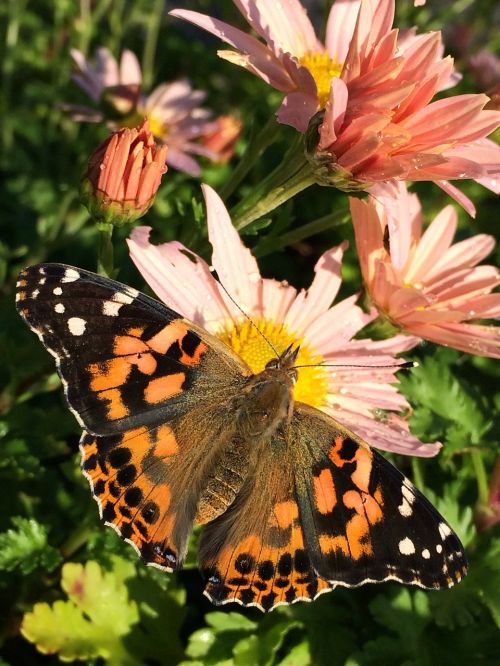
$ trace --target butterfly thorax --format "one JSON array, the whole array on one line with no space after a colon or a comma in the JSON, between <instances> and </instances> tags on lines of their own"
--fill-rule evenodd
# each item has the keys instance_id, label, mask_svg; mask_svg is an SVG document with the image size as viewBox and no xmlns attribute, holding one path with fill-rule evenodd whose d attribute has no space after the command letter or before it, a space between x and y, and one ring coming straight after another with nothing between
<instances>
[{"instance_id":1,"label":"butterfly thorax","mask_svg":"<svg viewBox=\"0 0 500 666\"><path fill-rule=\"evenodd\" d=\"M272 436L280 426L291 418L293 407L293 381L288 372L280 368L266 368L264 371L250 378L242 393L235 401L236 415L236 429L239 436L249 443L266 440Z\"/></svg>"}]
</instances>

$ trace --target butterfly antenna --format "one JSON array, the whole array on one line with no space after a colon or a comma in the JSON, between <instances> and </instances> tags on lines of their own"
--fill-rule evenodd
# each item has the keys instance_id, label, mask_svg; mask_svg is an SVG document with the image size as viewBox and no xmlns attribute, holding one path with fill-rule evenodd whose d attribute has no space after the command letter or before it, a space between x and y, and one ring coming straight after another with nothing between
<instances>
[{"instance_id":1,"label":"butterfly antenna","mask_svg":"<svg viewBox=\"0 0 500 666\"><path fill-rule=\"evenodd\" d=\"M274 346L271 342L259 328L252 319L242 308L235 300L228 291L222 283L214 267L210 265L209 269L215 279L231 301L252 326L265 341L269 346L278 359L280 359L282 355L278 353L277 349Z\"/></svg>"},{"instance_id":2,"label":"butterfly antenna","mask_svg":"<svg viewBox=\"0 0 500 666\"><path fill-rule=\"evenodd\" d=\"M418 367L419 363L416 361L408 361L399 363L383 365L345 364L322 364L324 363L304 365L294 366L294 369L304 368L311 367L327 367L350 368L381 369L388 368L409 369Z\"/></svg>"}]
</instances>

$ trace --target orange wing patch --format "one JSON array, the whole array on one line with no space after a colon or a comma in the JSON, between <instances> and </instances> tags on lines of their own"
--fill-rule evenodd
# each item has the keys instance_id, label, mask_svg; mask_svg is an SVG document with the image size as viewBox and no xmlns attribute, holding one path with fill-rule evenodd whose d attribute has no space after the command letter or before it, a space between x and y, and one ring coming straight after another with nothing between
<instances>
[{"instance_id":1,"label":"orange wing patch","mask_svg":"<svg viewBox=\"0 0 500 666\"><path fill-rule=\"evenodd\" d=\"M130 542L147 562L172 571L177 564L178 556L171 542L175 516L167 513L172 499L168 483L160 481L169 462L180 450L174 433L169 426L164 425L149 431L143 426L117 437L99 438L85 433L81 439L82 468L91 483L94 496L98 503L102 519L113 526L123 538Z\"/></svg>"},{"instance_id":2,"label":"orange wing patch","mask_svg":"<svg viewBox=\"0 0 500 666\"><path fill-rule=\"evenodd\" d=\"M236 601L244 605L254 605L266 611L283 604L289 604L299 600L312 600L323 592L330 590L333 587L314 572L305 548L303 534L300 524L298 506L291 500L277 504L269 520L265 537L256 534L245 537L240 543L225 545L216 559L208 563L203 563L207 582L205 593L215 604L223 604L232 601Z\"/></svg>"},{"instance_id":3,"label":"orange wing patch","mask_svg":"<svg viewBox=\"0 0 500 666\"><path fill-rule=\"evenodd\" d=\"M121 397L121 387L125 386L135 370L144 377L143 399L147 405L155 405L168 400L182 392L186 379L186 372L177 371L177 368L193 368L199 364L204 353L208 351L208 346L179 319L166 324L160 331L145 339L145 327L132 327L115 337L113 347L114 358L89 364L86 369L89 376L89 387L105 405L107 418L112 422L133 414ZM171 360L175 371L159 369L160 359L166 356ZM162 372L161 376L155 377L155 372ZM134 382L138 381L136 374ZM142 394L138 388L138 395Z\"/></svg>"}]
</instances>

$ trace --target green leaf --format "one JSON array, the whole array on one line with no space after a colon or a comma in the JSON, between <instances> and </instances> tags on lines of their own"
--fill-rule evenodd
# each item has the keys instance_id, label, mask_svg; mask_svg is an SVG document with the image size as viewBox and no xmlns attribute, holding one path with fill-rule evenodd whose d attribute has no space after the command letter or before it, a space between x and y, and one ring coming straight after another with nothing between
<instances>
[{"instance_id":1,"label":"green leaf","mask_svg":"<svg viewBox=\"0 0 500 666\"><path fill-rule=\"evenodd\" d=\"M57 601L51 606L46 603L39 603L24 616L21 631L26 639L36 644L39 651L45 654L58 654L63 661L101 657L112 666L127 666L136 662L124 647L123 638L139 619L137 604L129 599L125 581L134 575L136 569L128 562L115 558L112 572L105 572L95 561L90 561L85 564L68 563L63 567L61 584L68 597L67 601Z\"/></svg>"},{"instance_id":2,"label":"green leaf","mask_svg":"<svg viewBox=\"0 0 500 666\"><path fill-rule=\"evenodd\" d=\"M457 354L448 350L438 350L433 357L425 358L418 367L412 373L400 377L401 385L403 392L421 407L425 407L428 411L419 414L415 420L411 419L410 423L418 435L429 434L420 431L423 425L427 429L431 423L432 429L436 431L436 421L431 418L430 411L444 421L443 428L448 428L451 422L457 424L463 432L468 433L469 442L478 443L485 432L489 430L492 424L483 411L481 395L474 395L469 385L462 380L458 380L451 371L450 367L456 360Z\"/></svg>"},{"instance_id":3,"label":"green leaf","mask_svg":"<svg viewBox=\"0 0 500 666\"><path fill-rule=\"evenodd\" d=\"M24 574L28 574L37 569L44 569L50 572L57 567L62 559L58 551L48 544L46 528L35 520L15 516L12 520L15 529L10 529L0 535L0 569L11 571L18 569Z\"/></svg>"}]
</instances>

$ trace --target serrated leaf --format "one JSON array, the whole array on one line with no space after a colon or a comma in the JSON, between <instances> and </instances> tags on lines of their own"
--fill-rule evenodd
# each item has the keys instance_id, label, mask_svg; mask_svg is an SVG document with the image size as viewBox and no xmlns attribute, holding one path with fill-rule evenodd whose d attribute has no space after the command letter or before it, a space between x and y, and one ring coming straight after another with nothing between
<instances>
[{"instance_id":1,"label":"serrated leaf","mask_svg":"<svg viewBox=\"0 0 500 666\"><path fill-rule=\"evenodd\" d=\"M279 662L276 666L309 666L313 663L308 642L304 641L298 645L294 646L283 660Z\"/></svg>"},{"instance_id":2,"label":"serrated leaf","mask_svg":"<svg viewBox=\"0 0 500 666\"><path fill-rule=\"evenodd\" d=\"M57 567L62 559L58 551L48 544L46 528L33 519L27 519L20 517L13 517L12 522L15 529L10 529L0 535L0 569L11 571L18 569L24 574L28 574L39 568L51 571Z\"/></svg>"},{"instance_id":3,"label":"serrated leaf","mask_svg":"<svg viewBox=\"0 0 500 666\"><path fill-rule=\"evenodd\" d=\"M208 625L214 628L214 630L218 632L229 631L252 631L257 628L257 624L238 612L225 612L213 611L215 612L208 613L205 618Z\"/></svg>"},{"instance_id":4,"label":"serrated leaf","mask_svg":"<svg viewBox=\"0 0 500 666\"><path fill-rule=\"evenodd\" d=\"M469 433L473 443L479 442L482 436L491 426L491 421L483 414L480 396L474 396L470 387L455 377L451 371L450 367L457 355L450 356L449 350L438 350L432 358L427 358L409 375L400 377L401 387L404 393L419 405L424 407L446 421L458 423L464 432ZM428 413L425 417L430 422Z\"/></svg>"},{"instance_id":5,"label":"serrated leaf","mask_svg":"<svg viewBox=\"0 0 500 666\"><path fill-rule=\"evenodd\" d=\"M45 654L58 654L63 661L101 657L111 666L127 666L138 662L125 649L122 639L139 619L137 604L129 599L125 581L136 573L132 564L115 557L113 570L107 573L95 561L89 561L85 565L68 563L63 567L61 584L68 596L68 601L57 601L51 606L46 603L37 603L31 611L25 614L21 628L21 632L26 639L34 643L39 651Z\"/></svg>"}]
</instances>

